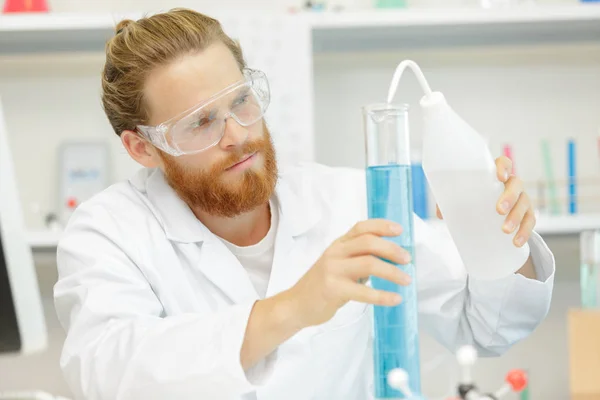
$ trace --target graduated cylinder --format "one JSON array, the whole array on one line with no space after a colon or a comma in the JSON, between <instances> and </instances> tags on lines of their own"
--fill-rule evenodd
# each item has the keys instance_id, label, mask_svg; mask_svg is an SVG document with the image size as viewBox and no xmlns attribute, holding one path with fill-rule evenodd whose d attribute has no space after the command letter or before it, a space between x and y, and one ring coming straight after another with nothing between
<instances>
[{"instance_id":1,"label":"graduated cylinder","mask_svg":"<svg viewBox=\"0 0 600 400\"><path fill-rule=\"evenodd\" d=\"M403 228L403 233L397 237L385 238L396 243L411 253L414 262L415 257L413 243L413 207L412 200L410 146L407 105L381 103L363 107L364 130L366 145L366 166L368 209L368 218L381 218L399 223ZM396 368L403 368L410 376L409 384L412 394L420 394L420 366L417 313L417 301L415 267L411 265L396 265L412 277L412 283L408 286L401 286L376 277L371 278L372 286L377 289L398 293L403 299L400 305L393 307L374 306L374 394L377 399L404 399L402 394L388 385L387 378L390 371Z\"/></svg>"}]
</instances>

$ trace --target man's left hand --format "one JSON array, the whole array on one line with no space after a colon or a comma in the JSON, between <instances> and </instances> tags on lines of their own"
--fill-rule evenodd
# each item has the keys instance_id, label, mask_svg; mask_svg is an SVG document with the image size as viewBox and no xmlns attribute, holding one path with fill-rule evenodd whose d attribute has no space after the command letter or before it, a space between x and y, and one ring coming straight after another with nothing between
<instances>
[{"instance_id":1,"label":"man's left hand","mask_svg":"<svg viewBox=\"0 0 600 400\"><path fill-rule=\"evenodd\" d=\"M521 248L529 239L536 223L535 213L530 199L528 195L525 191L523 181L513 174L512 168L513 166L512 161L508 158L503 156L496 159L496 163L498 179L505 184L505 189L497 204L497 210L500 215L507 215L502 230L509 235L518 230L513 240L514 245Z\"/></svg>"}]
</instances>

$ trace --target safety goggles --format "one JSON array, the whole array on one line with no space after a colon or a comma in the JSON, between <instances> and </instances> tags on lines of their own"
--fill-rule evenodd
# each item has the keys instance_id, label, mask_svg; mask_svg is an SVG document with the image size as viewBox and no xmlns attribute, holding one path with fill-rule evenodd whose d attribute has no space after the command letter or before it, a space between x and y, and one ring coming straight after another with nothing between
<instances>
[{"instance_id":1,"label":"safety goggles","mask_svg":"<svg viewBox=\"0 0 600 400\"><path fill-rule=\"evenodd\" d=\"M220 91L201 103L186 111L156 126L137 125L137 130L155 146L173 156L198 153L214 146L219 143L224 134L227 119L232 118L241 126L247 127L256 123L264 116L270 101L270 92L268 82L265 74L257 70L245 69L243 73L244 79L233 84Z\"/></svg>"}]
</instances>

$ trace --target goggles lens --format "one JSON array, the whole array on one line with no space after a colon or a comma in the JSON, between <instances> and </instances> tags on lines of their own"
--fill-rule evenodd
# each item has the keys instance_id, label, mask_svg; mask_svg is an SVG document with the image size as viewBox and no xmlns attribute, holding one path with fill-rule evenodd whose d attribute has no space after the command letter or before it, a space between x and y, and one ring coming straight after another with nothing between
<instances>
[{"instance_id":1,"label":"goggles lens","mask_svg":"<svg viewBox=\"0 0 600 400\"><path fill-rule=\"evenodd\" d=\"M209 100L174 122L163 125L164 139L163 144L178 154L186 154L199 152L212 146L220 141L224 133L227 119L232 118L240 125L246 127L254 124L263 118L270 101L270 92L268 82L264 73L254 70L244 70L245 80L225 89Z\"/></svg>"}]
</instances>

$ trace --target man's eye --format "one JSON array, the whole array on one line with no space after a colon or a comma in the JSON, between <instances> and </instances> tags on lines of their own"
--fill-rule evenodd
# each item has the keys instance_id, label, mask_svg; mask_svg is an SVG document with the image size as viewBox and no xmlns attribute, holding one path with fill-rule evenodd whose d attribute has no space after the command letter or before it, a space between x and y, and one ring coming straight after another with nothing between
<instances>
[{"instance_id":1,"label":"man's eye","mask_svg":"<svg viewBox=\"0 0 600 400\"><path fill-rule=\"evenodd\" d=\"M195 120L195 121L190 124L190 128L192 129L201 128L206 128L214 121L215 117L212 113L211 114L203 116L198 116Z\"/></svg>"},{"instance_id":2,"label":"man's eye","mask_svg":"<svg viewBox=\"0 0 600 400\"><path fill-rule=\"evenodd\" d=\"M235 100L234 105L234 106L241 105L247 102L250 96L249 94L244 94L246 95L241 96Z\"/></svg>"},{"instance_id":3,"label":"man's eye","mask_svg":"<svg viewBox=\"0 0 600 400\"><path fill-rule=\"evenodd\" d=\"M210 123L210 119L205 117L204 118L200 118L193 123L192 124L192 128L196 128L204 126Z\"/></svg>"}]
</instances>

